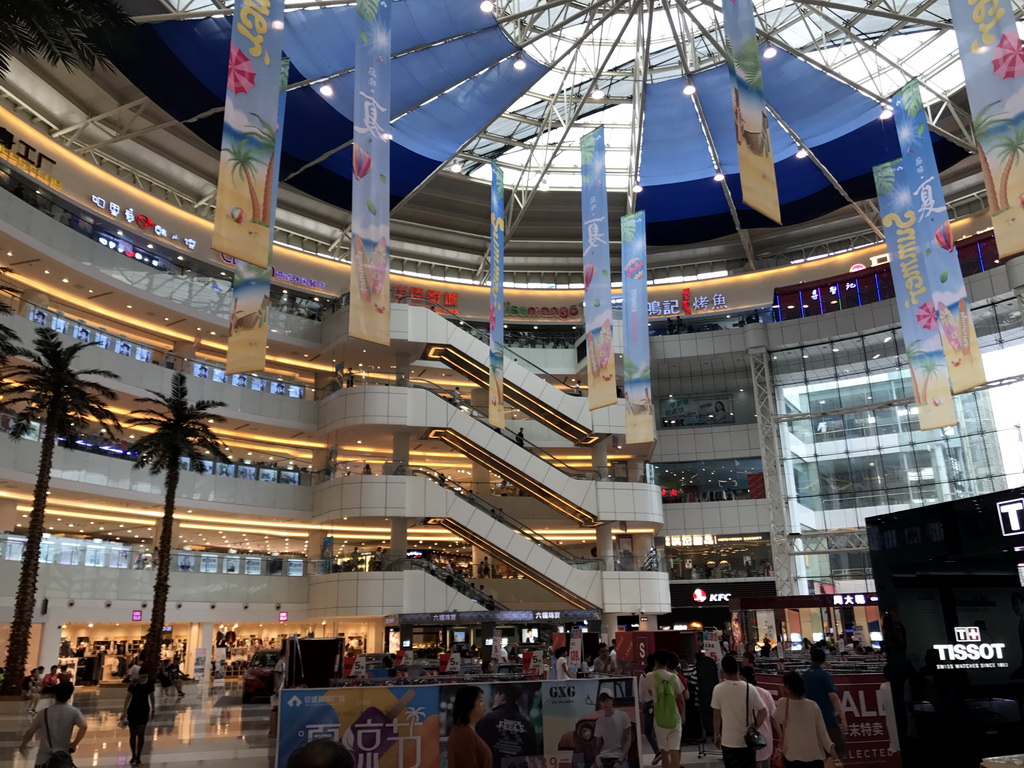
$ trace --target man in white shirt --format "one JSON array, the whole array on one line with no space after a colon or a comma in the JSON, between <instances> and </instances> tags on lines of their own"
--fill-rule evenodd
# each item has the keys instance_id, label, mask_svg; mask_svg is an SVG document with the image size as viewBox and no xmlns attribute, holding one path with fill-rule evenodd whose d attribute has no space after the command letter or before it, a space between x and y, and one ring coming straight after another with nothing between
<instances>
[{"instance_id":1,"label":"man in white shirt","mask_svg":"<svg viewBox=\"0 0 1024 768\"><path fill-rule=\"evenodd\" d=\"M598 699L601 714L594 722L594 735L598 752L598 761L597 768L627 768L627 762L632 742L632 724L627 714L614 708L614 698L609 688L601 688Z\"/></svg>"},{"instance_id":2,"label":"man in white shirt","mask_svg":"<svg viewBox=\"0 0 1024 768\"><path fill-rule=\"evenodd\" d=\"M734 656L728 655L721 660L723 679L713 690L711 701L713 716L715 746L722 748L724 768L755 768L755 751L746 746L744 736L749 726L759 727L767 715L765 704L756 690L739 677L739 665Z\"/></svg>"},{"instance_id":3,"label":"man in white shirt","mask_svg":"<svg viewBox=\"0 0 1024 768\"><path fill-rule=\"evenodd\" d=\"M88 730L85 718L79 710L68 703L74 691L74 685L66 682L57 684L54 689L54 703L36 716L25 733L19 748L24 756L27 752L29 742L36 733L40 732L40 746L35 762L35 766L45 766L54 752L63 751L73 754ZM72 732L77 725L77 732L72 739Z\"/></svg>"},{"instance_id":4,"label":"man in white shirt","mask_svg":"<svg viewBox=\"0 0 1024 768\"><path fill-rule=\"evenodd\" d=\"M507 664L509 660L509 655L507 649L503 646L499 644L498 657L498 664Z\"/></svg>"},{"instance_id":5,"label":"man in white shirt","mask_svg":"<svg viewBox=\"0 0 1024 768\"><path fill-rule=\"evenodd\" d=\"M141 666L137 658L128 670L125 678L127 683L132 684L138 682L139 675L141 671Z\"/></svg>"}]
</instances>

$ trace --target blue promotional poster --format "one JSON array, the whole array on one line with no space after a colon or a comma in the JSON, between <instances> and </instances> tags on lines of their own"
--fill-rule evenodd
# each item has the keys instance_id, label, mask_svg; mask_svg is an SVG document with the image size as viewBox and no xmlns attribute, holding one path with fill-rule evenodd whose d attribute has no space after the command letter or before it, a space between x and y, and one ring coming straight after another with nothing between
<instances>
[{"instance_id":1,"label":"blue promotional poster","mask_svg":"<svg viewBox=\"0 0 1024 768\"><path fill-rule=\"evenodd\" d=\"M391 9L390 0L358 0L355 10L359 26L359 41L356 46L352 158L352 218L349 335L387 346L390 340L390 177Z\"/></svg>"},{"instance_id":2,"label":"blue promotional poster","mask_svg":"<svg viewBox=\"0 0 1024 768\"><path fill-rule=\"evenodd\" d=\"M505 427L504 398L504 359L503 354L504 332L504 232L505 228L503 172L492 162L492 174L490 204L490 244L489 339L489 377L488 420L491 425L501 428Z\"/></svg>"},{"instance_id":3,"label":"blue promotional poster","mask_svg":"<svg viewBox=\"0 0 1024 768\"><path fill-rule=\"evenodd\" d=\"M752 0L723 0L722 7L724 27L727 39L727 52L732 88L732 106L743 202L777 223L781 223L781 217L770 136L768 116L765 110L764 88Z\"/></svg>"},{"instance_id":4,"label":"blue promotional poster","mask_svg":"<svg viewBox=\"0 0 1024 768\"><path fill-rule=\"evenodd\" d=\"M1024 131L1024 51L1015 20L1015 7L1009 0L949 0L949 9L957 39L973 121L973 131L978 150L998 250L1005 258L1024 251Z\"/></svg>"},{"instance_id":5,"label":"blue promotional poster","mask_svg":"<svg viewBox=\"0 0 1024 768\"><path fill-rule=\"evenodd\" d=\"M954 393L964 392L985 382L985 375L965 285L949 220L918 82L912 81L893 96L892 105L902 156L910 166L914 180L912 194L917 204L918 228L922 233L933 232L933 238L925 247L923 258L932 291L932 306L941 336L951 386Z\"/></svg>"},{"instance_id":6,"label":"blue promotional poster","mask_svg":"<svg viewBox=\"0 0 1024 768\"><path fill-rule=\"evenodd\" d=\"M278 176L278 134L277 120L279 112L281 59L284 24L284 0L265 0L265 2L235 5L229 54L227 84L212 245L213 249L262 267L267 267L272 239L272 216Z\"/></svg>"},{"instance_id":7,"label":"blue promotional poster","mask_svg":"<svg viewBox=\"0 0 1024 768\"><path fill-rule=\"evenodd\" d=\"M648 328L646 227L644 211L621 217L622 264L623 372L625 400L625 438L627 444L652 442L654 438L654 413L651 389L650 338Z\"/></svg>"},{"instance_id":8,"label":"blue promotional poster","mask_svg":"<svg viewBox=\"0 0 1024 768\"><path fill-rule=\"evenodd\" d=\"M957 424L940 332L938 316L932 301L933 292L926 263L931 250L938 247L934 241L935 230L923 225L919 214L921 192L919 175L912 159L902 158L874 167L874 178L892 272L894 291L901 322L914 401L917 407L920 430L927 430Z\"/></svg>"},{"instance_id":9,"label":"blue promotional poster","mask_svg":"<svg viewBox=\"0 0 1024 768\"><path fill-rule=\"evenodd\" d=\"M588 367L588 404L590 411L616 403L616 379L614 351L611 298L609 232L606 180L604 130L603 126L581 137L580 144L582 171L582 225L584 306Z\"/></svg>"}]
</instances>

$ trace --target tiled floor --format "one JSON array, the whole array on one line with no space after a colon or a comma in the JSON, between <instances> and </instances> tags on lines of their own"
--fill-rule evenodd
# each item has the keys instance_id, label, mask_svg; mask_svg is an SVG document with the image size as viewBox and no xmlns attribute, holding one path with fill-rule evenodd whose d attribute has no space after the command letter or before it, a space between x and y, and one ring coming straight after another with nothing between
<instances>
[{"instance_id":1,"label":"tiled floor","mask_svg":"<svg viewBox=\"0 0 1024 768\"><path fill-rule=\"evenodd\" d=\"M266 702L242 706L237 684L228 683L225 689L200 691L197 685L185 686L186 697L164 696L158 689L155 715L151 717L142 764L151 768L186 768L190 765L214 765L218 768L275 768L272 741L268 736L270 708ZM116 724L123 707L124 688L104 686L100 689L84 688L78 690L72 703L86 715L89 731L73 758L78 768L127 767L130 756L127 730L118 728ZM0 711L0 764L20 768L32 768L35 764L36 748L23 757L16 749L30 720L21 704L18 712ZM704 768L722 768L720 758L710 755L698 759L695 746L683 750L683 766L700 766ZM644 766L649 766L653 755L648 752L644 757Z\"/></svg>"}]
</instances>

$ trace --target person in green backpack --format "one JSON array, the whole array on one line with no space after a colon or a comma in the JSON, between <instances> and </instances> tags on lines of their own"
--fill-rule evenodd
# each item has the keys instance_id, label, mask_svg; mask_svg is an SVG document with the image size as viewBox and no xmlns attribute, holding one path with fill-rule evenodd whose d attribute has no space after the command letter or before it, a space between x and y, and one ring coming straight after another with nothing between
<instances>
[{"instance_id":1,"label":"person in green backpack","mask_svg":"<svg viewBox=\"0 0 1024 768\"><path fill-rule=\"evenodd\" d=\"M669 651L659 650L653 654L655 669L645 677L643 682L653 703L654 729L664 768L680 768L680 748L683 720L680 713L685 710L685 699L683 686L678 676L667 669L670 658Z\"/></svg>"}]
</instances>

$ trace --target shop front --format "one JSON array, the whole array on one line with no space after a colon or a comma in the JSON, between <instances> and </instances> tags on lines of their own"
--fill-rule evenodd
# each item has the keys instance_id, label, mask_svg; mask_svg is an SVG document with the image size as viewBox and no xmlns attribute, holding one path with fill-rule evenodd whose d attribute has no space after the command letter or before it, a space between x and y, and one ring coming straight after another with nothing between
<instances>
[{"instance_id":1,"label":"shop front","mask_svg":"<svg viewBox=\"0 0 1024 768\"><path fill-rule=\"evenodd\" d=\"M877 595L870 593L838 594L771 597L736 596L729 601L731 632L728 637L734 649L747 648L752 642L759 651L767 636L771 648L775 649L781 640L783 653L790 650L808 650L811 645L824 642L828 648L839 654L867 654L880 647L882 638Z\"/></svg>"},{"instance_id":2,"label":"shop front","mask_svg":"<svg viewBox=\"0 0 1024 768\"><path fill-rule=\"evenodd\" d=\"M740 597L772 597L776 594L774 580L770 579L736 581L696 581L670 582L672 612L658 617L657 629L718 629L731 636L732 613L729 602Z\"/></svg>"},{"instance_id":3,"label":"shop front","mask_svg":"<svg viewBox=\"0 0 1024 768\"><path fill-rule=\"evenodd\" d=\"M664 537L664 548L671 580L699 581L745 578L772 578L771 564L772 560L770 534L766 532L743 534L699 534L669 535Z\"/></svg>"}]
</instances>

